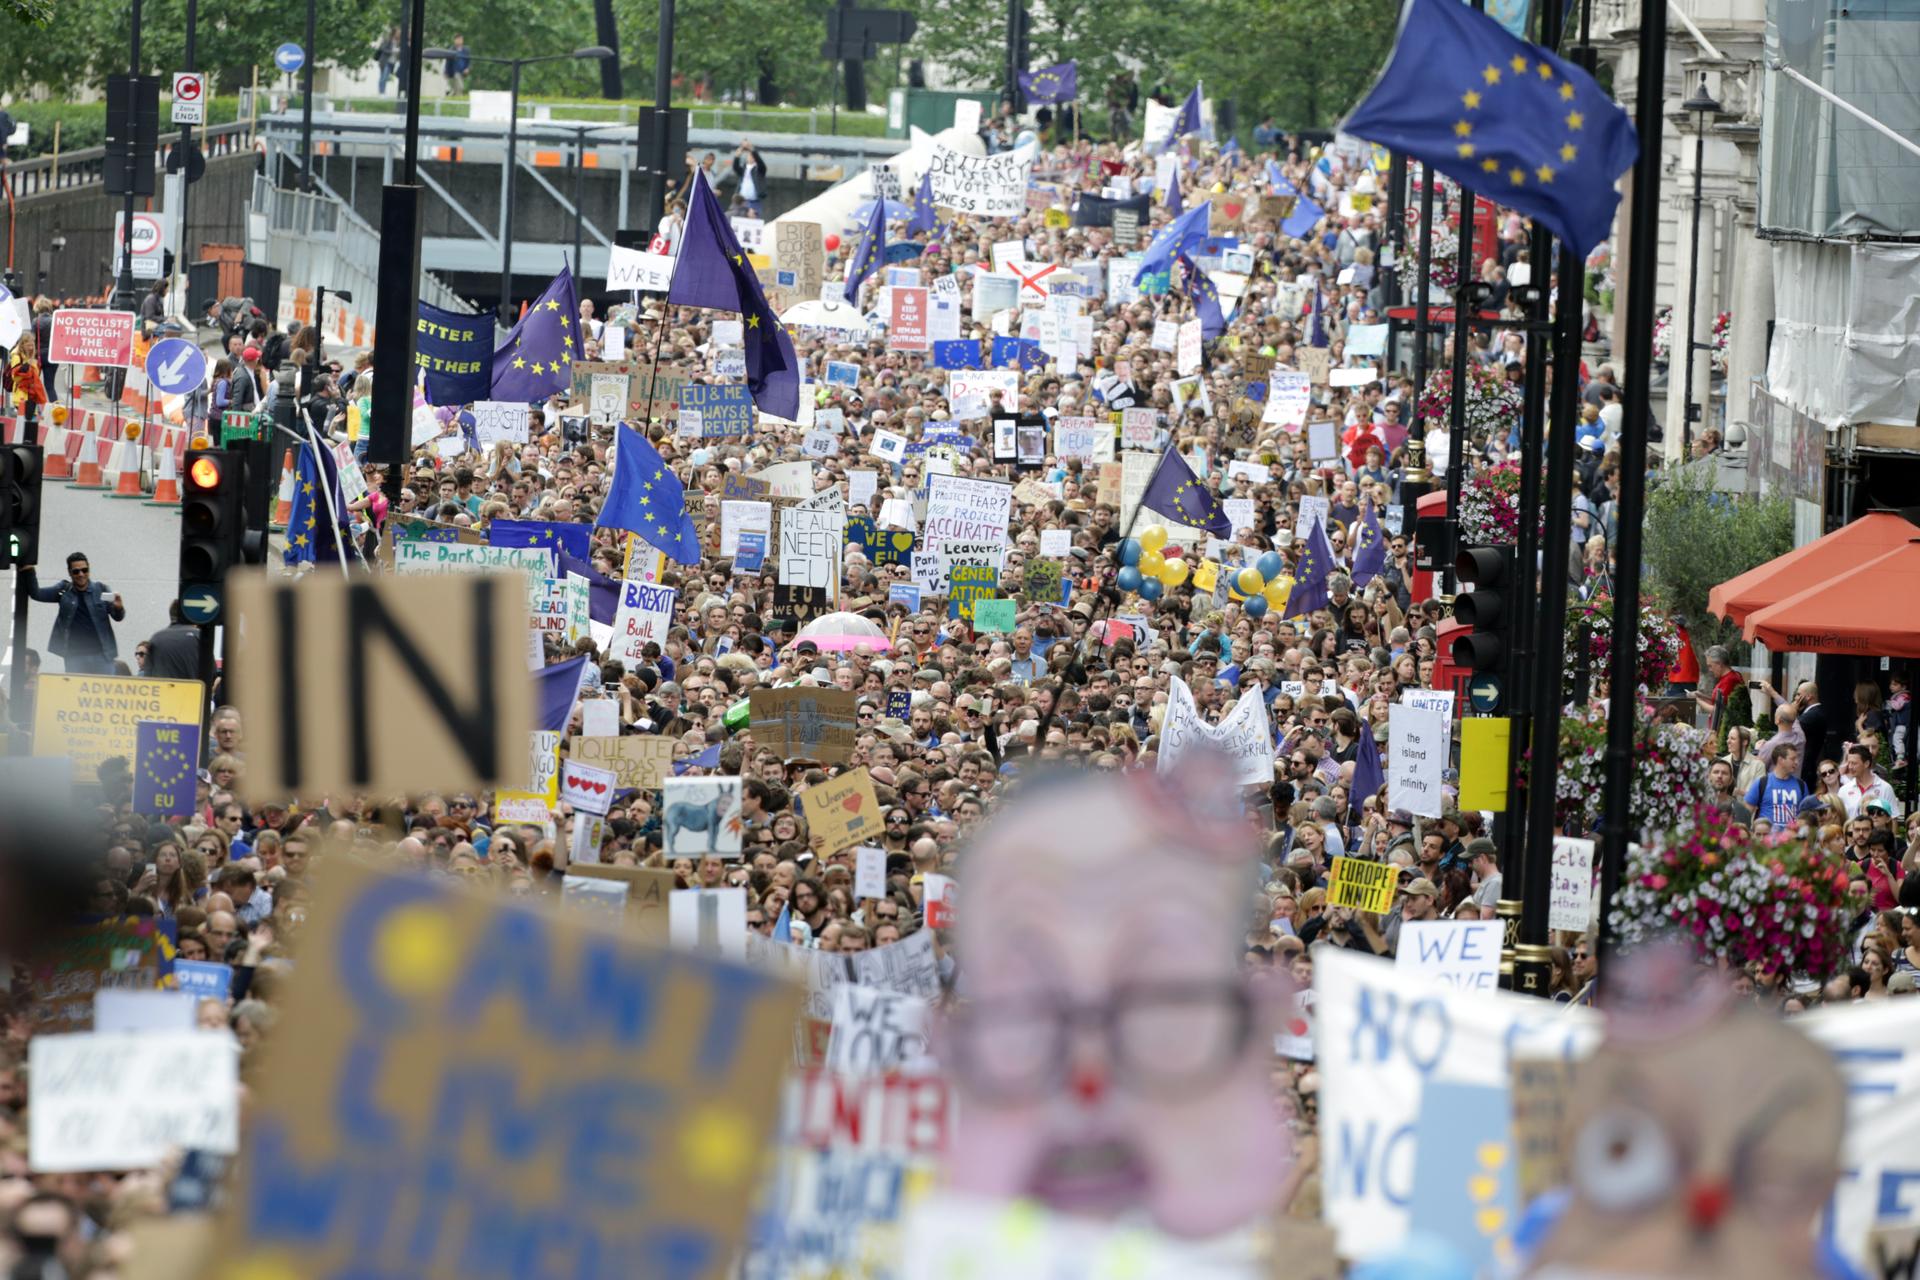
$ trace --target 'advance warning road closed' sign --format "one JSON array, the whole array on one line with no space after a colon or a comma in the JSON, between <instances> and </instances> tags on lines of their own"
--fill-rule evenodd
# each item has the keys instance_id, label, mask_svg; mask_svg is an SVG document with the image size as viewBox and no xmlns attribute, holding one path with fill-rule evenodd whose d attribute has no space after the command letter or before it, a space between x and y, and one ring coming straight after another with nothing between
<instances>
[{"instance_id":1,"label":"'advance warning road closed' sign","mask_svg":"<svg viewBox=\"0 0 1920 1280\"><path fill-rule=\"evenodd\" d=\"M199 725L205 688L199 681L43 673L39 678L34 721L34 749L37 756L70 758L77 780L92 782L102 761L118 756L132 763L138 756L140 724L150 722Z\"/></svg>"}]
</instances>

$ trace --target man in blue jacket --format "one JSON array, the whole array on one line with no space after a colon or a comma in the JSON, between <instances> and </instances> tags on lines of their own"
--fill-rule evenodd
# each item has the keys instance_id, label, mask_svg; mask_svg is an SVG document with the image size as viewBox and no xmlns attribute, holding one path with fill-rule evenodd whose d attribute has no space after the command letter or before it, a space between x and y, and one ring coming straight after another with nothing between
<instances>
[{"instance_id":1,"label":"man in blue jacket","mask_svg":"<svg viewBox=\"0 0 1920 1280\"><path fill-rule=\"evenodd\" d=\"M44 603L55 603L59 607L49 646L51 652L64 658L67 673L112 674L118 652L112 622L125 620L125 610L122 598L91 578L89 558L83 553L75 552L67 557L68 578L51 587L38 587L32 566L21 566L31 598Z\"/></svg>"}]
</instances>

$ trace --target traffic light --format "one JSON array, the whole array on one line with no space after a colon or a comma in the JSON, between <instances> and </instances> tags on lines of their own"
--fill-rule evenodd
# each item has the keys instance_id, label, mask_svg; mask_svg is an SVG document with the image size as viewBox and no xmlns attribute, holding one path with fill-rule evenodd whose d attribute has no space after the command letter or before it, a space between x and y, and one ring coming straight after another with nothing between
<instances>
[{"instance_id":1,"label":"traffic light","mask_svg":"<svg viewBox=\"0 0 1920 1280\"><path fill-rule=\"evenodd\" d=\"M182 508L182 528L180 554L180 590L182 599L205 598L209 590L217 601L226 572L243 563L246 528L244 516L244 464L238 451L189 449L186 453Z\"/></svg>"},{"instance_id":2,"label":"traffic light","mask_svg":"<svg viewBox=\"0 0 1920 1280\"><path fill-rule=\"evenodd\" d=\"M1514 548L1508 546L1464 547L1455 559L1455 576L1461 584L1473 587L1456 595L1453 606L1455 619L1472 629L1455 637L1450 651L1453 663L1472 672L1476 681L1486 676L1501 677L1506 673L1511 637L1518 621L1513 596L1516 580Z\"/></svg>"},{"instance_id":3,"label":"traffic light","mask_svg":"<svg viewBox=\"0 0 1920 1280\"><path fill-rule=\"evenodd\" d=\"M37 564L43 469L43 450L37 444L0 444L0 567Z\"/></svg>"}]
</instances>

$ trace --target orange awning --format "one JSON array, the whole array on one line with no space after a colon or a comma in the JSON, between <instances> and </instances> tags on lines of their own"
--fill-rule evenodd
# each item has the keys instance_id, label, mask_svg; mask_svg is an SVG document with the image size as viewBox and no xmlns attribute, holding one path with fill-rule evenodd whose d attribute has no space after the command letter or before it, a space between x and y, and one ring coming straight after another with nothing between
<instances>
[{"instance_id":1,"label":"orange awning","mask_svg":"<svg viewBox=\"0 0 1920 1280\"><path fill-rule=\"evenodd\" d=\"M1873 513L1736 577L1710 590L1708 606L1711 613L1743 625L1755 611L1786 600L1792 595L1844 575L1861 564L1920 535L1920 528L1892 513Z\"/></svg>"},{"instance_id":2,"label":"orange awning","mask_svg":"<svg viewBox=\"0 0 1920 1280\"><path fill-rule=\"evenodd\" d=\"M1746 639L1764 642L1771 650L1888 657L1920 658L1920 529L1915 536L1890 551L1747 616L1743 629Z\"/></svg>"}]
</instances>

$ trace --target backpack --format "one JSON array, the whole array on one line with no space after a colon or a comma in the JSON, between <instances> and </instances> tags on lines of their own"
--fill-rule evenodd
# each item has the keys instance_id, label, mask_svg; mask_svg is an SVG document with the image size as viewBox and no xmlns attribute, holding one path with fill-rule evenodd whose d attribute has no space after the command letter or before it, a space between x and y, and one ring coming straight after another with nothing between
<instances>
[{"instance_id":1,"label":"backpack","mask_svg":"<svg viewBox=\"0 0 1920 1280\"><path fill-rule=\"evenodd\" d=\"M276 331L268 335L261 349L260 364L270 372L277 372L279 365L284 362L291 349L291 338L283 332Z\"/></svg>"}]
</instances>

